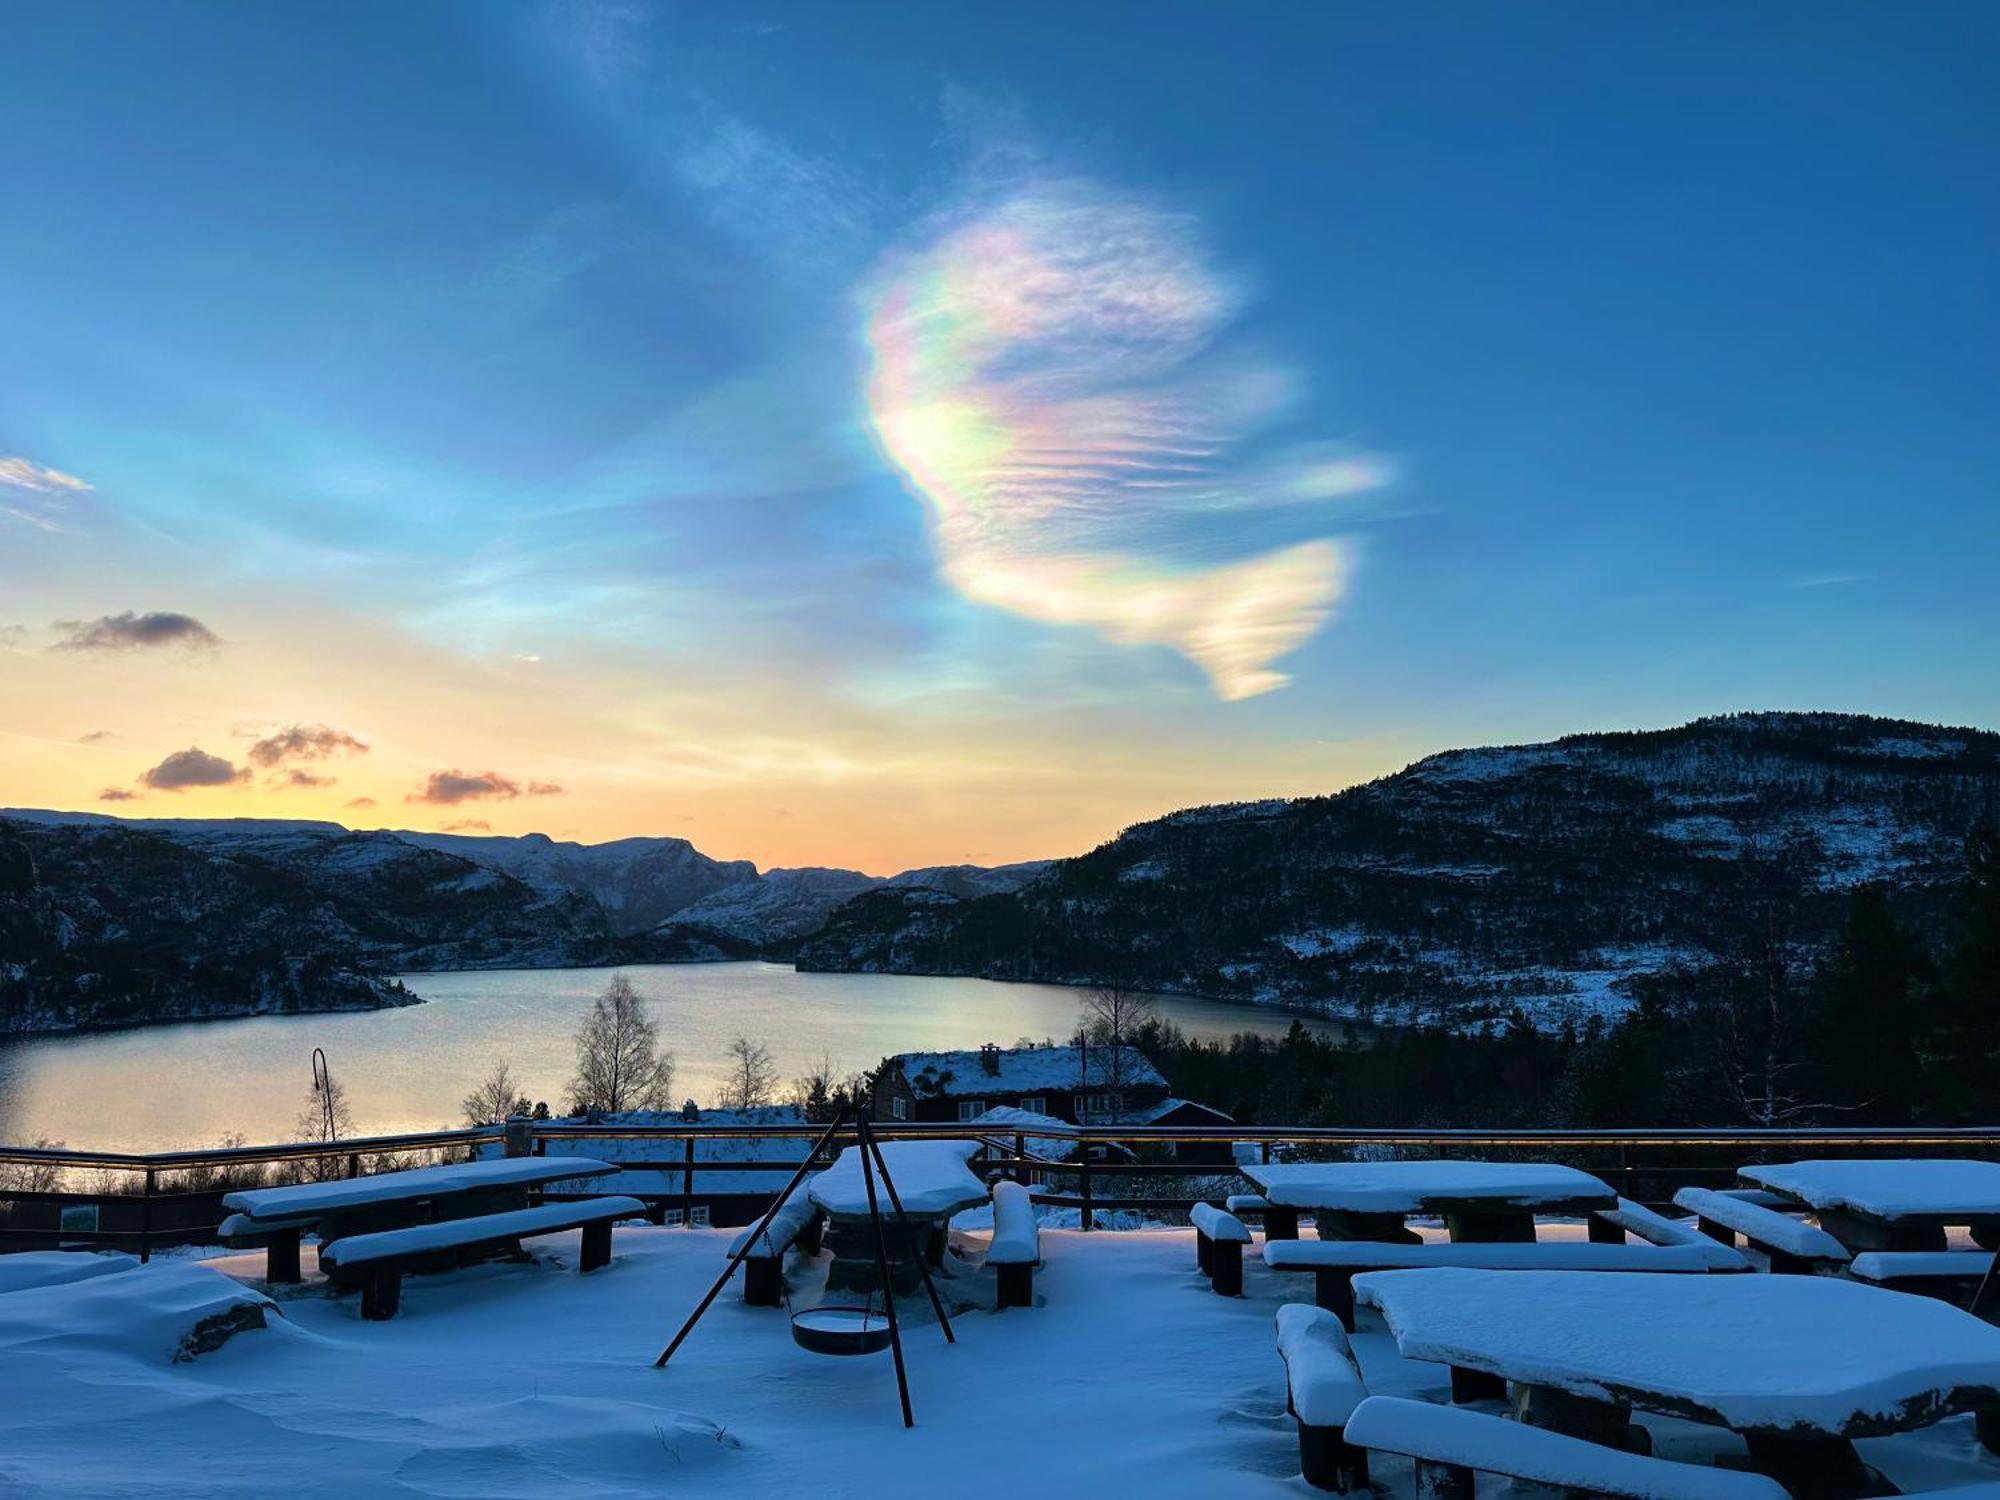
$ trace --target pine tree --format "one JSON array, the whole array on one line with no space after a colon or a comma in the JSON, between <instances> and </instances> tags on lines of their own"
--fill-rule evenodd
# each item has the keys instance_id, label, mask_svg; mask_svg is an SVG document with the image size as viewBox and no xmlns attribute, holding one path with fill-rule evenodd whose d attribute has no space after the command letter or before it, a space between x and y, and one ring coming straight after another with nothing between
<instances>
[{"instance_id":1,"label":"pine tree","mask_svg":"<svg viewBox=\"0 0 2000 1500\"><path fill-rule=\"evenodd\" d=\"M1926 1086L1915 1054L1930 963L1915 937L1900 924L1883 888L1866 885L1852 895L1840 942L1820 978L1810 1032L1814 1067L1824 1098L1862 1122L1887 1124L1909 1123L1920 1106Z\"/></svg>"},{"instance_id":2,"label":"pine tree","mask_svg":"<svg viewBox=\"0 0 2000 1500\"><path fill-rule=\"evenodd\" d=\"M1946 958L1922 1052L1932 1091L1948 1119L1984 1122L2000 1110L2000 831L1990 826L1977 830L1967 842L1967 877L1958 897L1954 939Z\"/></svg>"}]
</instances>

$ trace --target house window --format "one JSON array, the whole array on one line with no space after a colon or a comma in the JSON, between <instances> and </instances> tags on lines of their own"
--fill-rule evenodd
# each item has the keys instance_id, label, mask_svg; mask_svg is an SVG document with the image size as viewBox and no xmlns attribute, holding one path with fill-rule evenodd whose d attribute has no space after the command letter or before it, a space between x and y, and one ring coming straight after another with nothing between
<instances>
[{"instance_id":1,"label":"house window","mask_svg":"<svg viewBox=\"0 0 2000 1500\"><path fill-rule=\"evenodd\" d=\"M1077 1110L1080 1118L1103 1117L1111 1115L1117 1111L1122 1096L1117 1094L1077 1095Z\"/></svg>"},{"instance_id":2,"label":"house window","mask_svg":"<svg viewBox=\"0 0 2000 1500\"><path fill-rule=\"evenodd\" d=\"M975 1119L986 1111L987 1105L984 1100L963 1100L958 1103L958 1118L961 1122Z\"/></svg>"},{"instance_id":3,"label":"house window","mask_svg":"<svg viewBox=\"0 0 2000 1500\"><path fill-rule=\"evenodd\" d=\"M1024 1097L1021 1101L1020 1108L1026 1112L1038 1114L1047 1114L1046 1098L1042 1096Z\"/></svg>"},{"instance_id":4,"label":"house window","mask_svg":"<svg viewBox=\"0 0 2000 1500\"><path fill-rule=\"evenodd\" d=\"M909 1105L907 1100L900 1096L892 1096L890 1100L890 1114L892 1119L899 1120L909 1120Z\"/></svg>"}]
</instances>

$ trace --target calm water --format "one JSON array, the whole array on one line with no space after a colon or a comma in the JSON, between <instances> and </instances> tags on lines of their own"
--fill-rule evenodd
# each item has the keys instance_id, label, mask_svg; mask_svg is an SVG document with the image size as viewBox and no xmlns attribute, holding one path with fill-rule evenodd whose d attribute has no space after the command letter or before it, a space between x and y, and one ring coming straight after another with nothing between
<instances>
[{"instance_id":1,"label":"calm water","mask_svg":"<svg viewBox=\"0 0 2000 1500\"><path fill-rule=\"evenodd\" d=\"M234 1131L257 1143L292 1139L295 1118L310 1101L310 1051L321 1046L347 1090L359 1131L374 1134L460 1124L459 1102L497 1059L506 1058L524 1092L558 1106L573 1061L573 1031L610 970L508 970L403 976L428 1003L398 1010L327 1016L249 1018L0 1043L0 1142L22 1143L46 1137L80 1147L137 1150L215 1144ZM723 1076L725 1047L743 1033L767 1045L787 1079L826 1054L844 1071L868 1068L890 1053L1069 1035L1077 1022L1080 992L1063 987L949 978L797 973L789 967L755 962L629 967L625 971L651 1002L663 1042L677 1057L676 1094L710 1103ZM1158 1011L1196 1037L1221 1037L1241 1030L1280 1035L1292 1022L1288 1012L1161 996ZM1337 1034L1339 1023L1307 1020L1312 1029Z\"/></svg>"}]
</instances>

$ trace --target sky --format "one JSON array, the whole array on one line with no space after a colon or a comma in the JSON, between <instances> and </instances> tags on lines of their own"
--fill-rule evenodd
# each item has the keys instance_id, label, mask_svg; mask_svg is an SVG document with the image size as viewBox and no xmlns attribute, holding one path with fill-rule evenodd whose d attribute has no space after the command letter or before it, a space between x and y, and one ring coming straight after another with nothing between
<instances>
[{"instance_id":1,"label":"sky","mask_svg":"<svg viewBox=\"0 0 2000 1500\"><path fill-rule=\"evenodd\" d=\"M2000 728L2000 303L1990 287L2000 227L2000 10L1984 4L1451 5L1093 3L354 3L336 7L71 1L10 12L0 111L0 803L151 816L327 817L355 826L687 838L714 856L873 870L1079 853L1133 822L1195 803L1331 792L1438 750L1770 707L1851 710Z\"/></svg>"}]
</instances>

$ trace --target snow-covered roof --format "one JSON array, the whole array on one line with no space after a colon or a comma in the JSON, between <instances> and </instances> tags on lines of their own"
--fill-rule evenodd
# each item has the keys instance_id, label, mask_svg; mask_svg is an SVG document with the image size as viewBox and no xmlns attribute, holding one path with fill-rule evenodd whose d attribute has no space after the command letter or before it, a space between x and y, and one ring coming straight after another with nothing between
<instances>
[{"instance_id":1,"label":"snow-covered roof","mask_svg":"<svg viewBox=\"0 0 2000 1500\"><path fill-rule=\"evenodd\" d=\"M976 1097L983 1093L1024 1093L1104 1086L1115 1077L1121 1086L1166 1086L1166 1080L1138 1049L1067 1045L1002 1049L904 1053L894 1058L912 1089L922 1097Z\"/></svg>"},{"instance_id":2,"label":"snow-covered roof","mask_svg":"<svg viewBox=\"0 0 2000 1500\"><path fill-rule=\"evenodd\" d=\"M996 1106L986 1110L967 1124L992 1128L997 1132L1022 1135L1026 1154L1048 1161L1065 1161L1078 1149L1073 1126L1059 1118L1010 1106Z\"/></svg>"},{"instance_id":3,"label":"snow-covered roof","mask_svg":"<svg viewBox=\"0 0 2000 1500\"><path fill-rule=\"evenodd\" d=\"M1211 1106L1177 1097L1169 1097L1147 1107L1126 1112L1124 1123L1143 1125L1153 1124L1181 1109L1191 1107L1207 1111L1226 1121L1231 1118L1227 1113Z\"/></svg>"}]
</instances>

